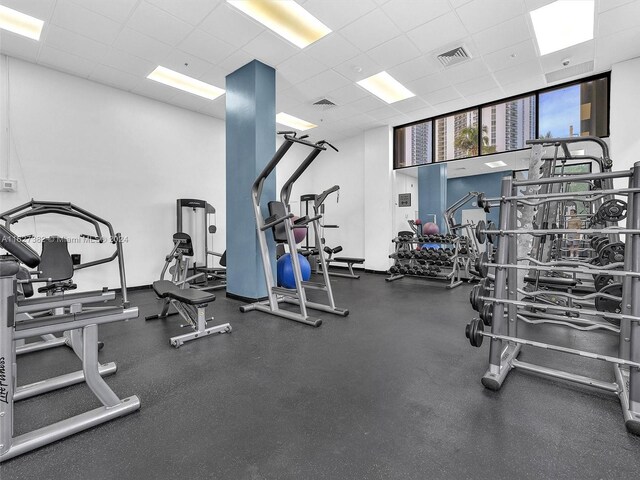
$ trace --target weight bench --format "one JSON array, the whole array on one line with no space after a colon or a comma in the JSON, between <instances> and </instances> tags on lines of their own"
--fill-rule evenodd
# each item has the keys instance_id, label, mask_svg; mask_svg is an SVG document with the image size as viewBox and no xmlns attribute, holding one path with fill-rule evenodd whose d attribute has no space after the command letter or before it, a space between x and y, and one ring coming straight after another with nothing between
<instances>
[{"instance_id":1,"label":"weight bench","mask_svg":"<svg viewBox=\"0 0 640 480\"><path fill-rule=\"evenodd\" d=\"M173 337L170 340L173 347L178 348L185 342L216 333L230 333L232 329L229 323L222 324L212 327L207 327L207 322L213 318L206 319L205 314L207 305L215 300L215 295L198 289L190 288L182 288L168 280L160 280L153 283L153 288L157 296L164 299L164 304L161 313L155 315L147 316L146 320L164 318L175 313L179 313L182 317L194 331L189 333ZM169 308L173 305L177 312L169 313Z\"/></svg>"},{"instance_id":2,"label":"weight bench","mask_svg":"<svg viewBox=\"0 0 640 480\"><path fill-rule=\"evenodd\" d=\"M353 270L353 264L363 264L365 260L364 258L348 257L333 257L334 254L342 251L343 250L342 246L338 246L334 248L324 247L324 252L328 254L328 258L326 260L327 266L329 269L331 262L346 263L350 274L343 273L331 272L329 274L334 276L338 276L348 278L359 279L361 275L356 275Z\"/></svg>"}]
</instances>

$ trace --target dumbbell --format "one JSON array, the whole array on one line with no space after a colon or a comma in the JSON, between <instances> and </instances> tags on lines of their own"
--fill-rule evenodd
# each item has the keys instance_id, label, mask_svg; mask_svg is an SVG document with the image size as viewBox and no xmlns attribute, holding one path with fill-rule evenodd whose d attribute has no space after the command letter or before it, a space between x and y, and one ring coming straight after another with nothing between
<instances>
[{"instance_id":1,"label":"dumbbell","mask_svg":"<svg viewBox=\"0 0 640 480\"><path fill-rule=\"evenodd\" d=\"M390 267L389 271L391 274L395 274L399 273L399 269L396 265Z\"/></svg>"}]
</instances>

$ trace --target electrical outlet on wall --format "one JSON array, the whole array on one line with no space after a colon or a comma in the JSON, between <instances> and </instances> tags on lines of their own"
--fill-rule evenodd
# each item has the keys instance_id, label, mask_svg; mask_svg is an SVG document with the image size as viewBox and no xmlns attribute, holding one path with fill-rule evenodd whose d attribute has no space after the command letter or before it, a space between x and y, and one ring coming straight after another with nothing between
<instances>
[{"instance_id":1,"label":"electrical outlet on wall","mask_svg":"<svg viewBox=\"0 0 640 480\"><path fill-rule=\"evenodd\" d=\"M17 191L17 180L11 179L0 179L0 191L9 192L13 192Z\"/></svg>"}]
</instances>

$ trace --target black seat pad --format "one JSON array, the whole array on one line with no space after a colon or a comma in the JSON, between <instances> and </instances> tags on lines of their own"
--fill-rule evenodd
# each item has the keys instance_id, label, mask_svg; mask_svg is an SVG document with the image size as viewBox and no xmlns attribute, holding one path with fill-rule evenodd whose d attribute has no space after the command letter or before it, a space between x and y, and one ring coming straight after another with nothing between
<instances>
[{"instance_id":1,"label":"black seat pad","mask_svg":"<svg viewBox=\"0 0 640 480\"><path fill-rule=\"evenodd\" d=\"M332 260L334 261L348 263L359 264L364 263L365 259L361 258L347 257L334 257Z\"/></svg>"},{"instance_id":2,"label":"black seat pad","mask_svg":"<svg viewBox=\"0 0 640 480\"><path fill-rule=\"evenodd\" d=\"M68 249L68 245L66 239L54 235L43 240L42 244L41 261L39 267L39 278L51 279L52 282L59 282L68 280L73 277L74 272L72 259Z\"/></svg>"},{"instance_id":3,"label":"black seat pad","mask_svg":"<svg viewBox=\"0 0 640 480\"><path fill-rule=\"evenodd\" d=\"M160 280L153 283L153 288L156 294L161 298L170 298L191 305L202 305L215 301L215 294L205 292L192 288L182 289L169 280Z\"/></svg>"}]
</instances>

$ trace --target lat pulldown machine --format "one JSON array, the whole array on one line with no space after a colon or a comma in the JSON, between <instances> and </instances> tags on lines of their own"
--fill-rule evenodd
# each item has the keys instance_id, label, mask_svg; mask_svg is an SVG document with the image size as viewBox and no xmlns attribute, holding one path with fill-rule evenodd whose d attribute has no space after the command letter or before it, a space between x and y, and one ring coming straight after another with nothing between
<instances>
[{"instance_id":1,"label":"lat pulldown machine","mask_svg":"<svg viewBox=\"0 0 640 480\"><path fill-rule=\"evenodd\" d=\"M316 327L320 326L323 321L319 318L313 318L308 315L307 308L314 309L347 317L349 311L335 306L327 265L323 256L319 256L324 283L303 281L301 272L297 246L293 232L294 227L301 227L312 224L317 244L321 244L319 223L322 214L316 214L312 217L304 216L294 221L289 204L293 185L320 153L325 150L327 145L337 151L337 149L324 140L314 143L305 140L306 136L296 137L296 132L278 132L284 135L284 141L268 164L255 181L252 188L252 197L257 227L259 244L267 289L268 300L239 307L242 313L257 310ZM271 201L268 205L270 217L264 220L261 209L261 199L264 182L294 143L304 145L313 149L284 184L280 193L280 201ZM271 228L276 244L287 244L291 258L296 285L296 289L291 289L275 286L266 234ZM307 288L326 292L328 304L324 304L308 301L306 292ZM282 302L299 305L300 313L283 310L278 306Z\"/></svg>"}]
</instances>

